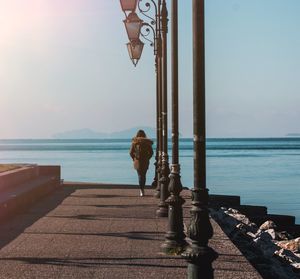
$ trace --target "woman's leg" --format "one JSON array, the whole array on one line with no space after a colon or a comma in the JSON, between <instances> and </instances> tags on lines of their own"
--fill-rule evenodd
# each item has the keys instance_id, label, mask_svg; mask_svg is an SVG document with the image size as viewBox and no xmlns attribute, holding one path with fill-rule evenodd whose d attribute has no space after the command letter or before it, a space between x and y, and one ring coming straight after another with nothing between
<instances>
[{"instance_id":1,"label":"woman's leg","mask_svg":"<svg viewBox=\"0 0 300 279\"><path fill-rule=\"evenodd\" d=\"M144 189L146 181L146 172L138 172L139 184L141 192L141 196L144 195Z\"/></svg>"},{"instance_id":2,"label":"woman's leg","mask_svg":"<svg viewBox=\"0 0 300 279\"><path fill-rule=\"evenodd\" d=\"M139 185L141 190L143 190L145 186L146 180L146 174L142 172L138 172Z\"/></svg>"}]
</instances>

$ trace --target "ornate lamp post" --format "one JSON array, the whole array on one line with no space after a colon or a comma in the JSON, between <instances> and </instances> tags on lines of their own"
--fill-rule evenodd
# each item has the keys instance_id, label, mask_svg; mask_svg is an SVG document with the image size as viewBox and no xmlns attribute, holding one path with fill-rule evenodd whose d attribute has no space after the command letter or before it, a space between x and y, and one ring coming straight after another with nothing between
<instances>
[{"instance_id":1,"label":"ornate lamp post","mask_svg":"<svg viewBox=\"0 0 300 279\"><path fill-rule=\"evenodd\" d=\"M212 248L208 247L208 241L213 235L213 230L209 219L208 204L208 190L206 186L206 152L205 97L205 52L204 29L204 0L193 0L193 82L194 86L193 90L194 116L194 188L192 191L191 221L189 229L189 236L192 241L191 246L182 254L188 261L188 279L201 278L212 279L213 275L212 262L216 259L217 254Z\"/></svg>"},{"instance_id":2,"label":"ornate lamp post","mask_svg":"<svg viewBox=\"0 0 300 279\"><path fill-rule=\"evenodd\" d=\"M151 186L156 186L154 195L156 198L160 198L160 191L161 185L160 181L161 175L161 161L162 139L162 117L161 113L162 97L162 54L161 21L161 0L153 1L155 0L151 0L144 3L145 9L143 9L139 6L139 10L140 10L142 14L150 19L152 24L156 23L155 24L155 43L154 50L155 48L156 78L156 135L157 139L155 161L155 173L153 181ZM151 8L151 2L155 10L155 20L147 15ZM139 0L139 4L143 1L144 0Z\"/></svg>"},{"instance_id":3,"label":"ornate lamp post","mask_svg":"<svg viewBox=\"0 0 300 279\"><path fill-rule=\"evenodd\" d=\"M172 22L171 34L172 44L172 52L171 56L172 62L172 161L170 178L169 189L170 195L166 202L168 205L168 230L166 234L166 239L162 246L163 251L168 254L179 254L187 244L185 237L183 223L183 215L182 206L185 201L180 195L182 187L180 176L179 151L178 110L178 0L172 0L171 16Z\"/></svg>"},{"instance_id":4,"label":"ornate lamp post","mask_svg":"<svg viewBox=\"0 0 300 279\"><path fill-rule=\"evenodd\" d=\"M160 195L161 183L160 181L161 177L161 169L162 162L161 158L162 148L162 141L163 137L162 132L162 116L161 112L162 106L162 85L163 81L162 70L162 40L161 36L162 30L161 0L153 1L155 0L145 0L142 8L143 0L138 0L138 9L144 17L150 19L150 24L147 26L155 25L155 29L153 33L155 34L154 45L155 62L156 82L156 131L157 131L156 135L157 141L156 147L155 164L155 175L152 183L152 187L156 185L156 190L154 196L160 199ZM155 18L147 14L150 13L152 7L154 8L155 14Z\"/></svg>"},{"instance_id":5,"label":"ornate lamp post","mask_svg":"<svg viewBox=\"0 0 300 279\"><path fill-rule=\"evenodd\" d=\"M160 26L161 24L159 19L156 29L160 31L157 32L157 44L156 67L156 128L156 132L157 142L156 147L155 164L154 162L155 168L155 174L154 179L151 186L156 186L154 197L160 198L160 190L161 186L160 182L161 174L161 161L162 139L162 118L161 114L162 94L162 62L161 39ZM157 19L161 18L160 17L160 10L158 13ZM161 5L159 0L159 6Z\"/></svg>"},{"instance_id":6,"label":"ornate lamp post","mask_svg":"<svg viewBox=\"0 0 300 279\"><path fill-rule=\"evenodd\" d=\"M144 0L133 1L135 0L120 0L122 9L126 16L124 22L131 45L128 45L129 52L132 60L132 44L138 40L140 35L145 39L150 41L147 37L152 30L154 35L154 39L151 43L154 47L156 71L157 106L157 141L156 160L155 164L156 168L156 172L153 184L157 183L156 193L155 195L160 198L159 208L157 211L157 216L166 217L168 213L168 205L164 202L168 196L169 173L168 152L167 107L167 24L168 22L167 15L166 1L157 0L157 3L153 0L146 1L145 6L145 10L141 8L140 3ZM136 8L146 17L151 19L150 24L146 23L139 19L135 12ZM155 10L155 19L146 14L151 10L151 6L154 6ZM134 60L134 64L135 66L138 60ZM152 26L155 25L155 31ZM146 30L142 28L146 26Z\"/></svg>"},{"instance_id":7,"label":"ornate lamp post","mask_svg":"<svg viewBox=\"0 0 300 279\"><path fill-rule=\"evenodd\" d=\"M160 190L160 198L159 207L155 214L159 217L168 217L168 204L166 203L169 193L168 194L169 177L170 169L169 171L168 144L168 131L167 110L168 106L167 105L167 43L168 21L168 13L165 0L162 1L161 16L161 21L162 43L162 91L161 106L162 128L162 132L161 155L161 170L160 174L161 176L159 181L161 185Z\"/></svg>"}]
</instances>

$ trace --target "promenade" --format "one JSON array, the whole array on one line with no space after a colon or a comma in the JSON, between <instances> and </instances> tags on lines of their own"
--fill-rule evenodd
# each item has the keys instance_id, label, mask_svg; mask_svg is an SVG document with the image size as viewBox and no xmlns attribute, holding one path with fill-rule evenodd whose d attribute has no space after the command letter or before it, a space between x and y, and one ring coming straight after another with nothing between
<instances>
[{"instance_id":1,"label":"promenade","mask_svg":"<svg viewBox=\"0 0 300 279\"><path fill-rule=\"evenodd\" d=\"M187 262L180 257L166 256L160 252L160 246L163 242L167 224L167 218L155 218L158 200L153 197L153 190L146 190L146 197L138 197L138 190L130 186L93 184L66 183L57 190L11 220L2 222L0 226L0 278L167 278L187 278ZM209 245L219 253L219 258L214 262L215 278L250 279L262 278L241 254L216 223L212 220L215 234ZM185 190L182 194L186 201L184 209L184 223L189 224L190 192Z\"/></svg>"}]
</instances>

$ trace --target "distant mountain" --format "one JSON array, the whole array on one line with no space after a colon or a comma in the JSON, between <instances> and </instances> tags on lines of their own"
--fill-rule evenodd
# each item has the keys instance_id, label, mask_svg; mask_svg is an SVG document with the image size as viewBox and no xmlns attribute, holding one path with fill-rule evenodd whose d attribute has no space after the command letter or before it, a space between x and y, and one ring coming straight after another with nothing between
<instances>
[{"instance_id":1,"label":"distant mountain","mask_svg":"<svg viewBox=\"0 0 300 279\"><path fill-rule=\"evenodd\" d=\"M94 131L90 129L84 128L86 129L82 129L67 131L59 133L53 135L53 138L58 139L92 139L107 138L107 134L105 133L101 133Z\"/></svg>"},{"instance_id":2,"label":"distant mountain","mask_svg":"<svg viewBox=\"0 0 300 279\"><path fill-rule=\"evenodd\" d=\"M119 138L130 138L134 137L139 129L143 129L146 133L149 138L156 138L156 129L151 127L136 127L128 129L111 133L104 133L95 131L87 128L75 130L67 131L59 133L53 135L53 138L58 139L103 139L110 138L114 139Z\"/></svg>"},{"instance_id":3,"label":"distant mountain","mask_svg":"<svg viewBox=\"0 0 300 279\"><path fill-rule=\"evenodd\" d=\"M139 129L140 129L144 130L147 136L147 137L152 138L156 138L156 129L152 127L134 127L128 129L116 132L109 134L109 138L130 138L134 137Z\"/></svg>"},{"instance_id":4,"label":"distant mountain","mask_svg":"<svg viewBox=\"0 0 300 279\"><path fill-rule=\"evenodd\" d=\"M290 137L300 137L300 133L289 133L285 136Z\"/></svg>"}]
</instances>

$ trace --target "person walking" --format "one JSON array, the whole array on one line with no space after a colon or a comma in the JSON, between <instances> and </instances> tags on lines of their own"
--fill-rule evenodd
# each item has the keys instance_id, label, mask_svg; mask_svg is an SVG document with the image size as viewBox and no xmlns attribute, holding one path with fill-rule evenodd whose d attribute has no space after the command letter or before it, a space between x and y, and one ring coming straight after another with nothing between
<instances>
[{"instance_id":1,"label":"person walking","mask_svg":"<svg viewBox=\"0 0 300 279\"><path fill-rule=\"evenodd\" d=\"M137 171L140 189L140 197L144 196L144 189L146 182L146 175L149 165L150 158L151 158L153 154L153 150L152 147L153 141L147 138L146 134L143 130L139 130L136 135L132 140L132 142L130 150L130 155L133 161L133 164L136 171Z\"/></svg>"}]
</instances>

